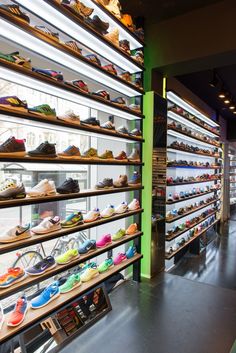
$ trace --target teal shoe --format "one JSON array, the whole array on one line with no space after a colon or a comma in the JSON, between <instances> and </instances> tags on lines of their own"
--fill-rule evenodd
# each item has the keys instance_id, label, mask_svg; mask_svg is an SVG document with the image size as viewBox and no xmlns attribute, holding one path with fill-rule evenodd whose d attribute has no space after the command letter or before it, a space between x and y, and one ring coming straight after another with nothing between
<instances>
[{"instance_id":1,"label":"teal shoe","mask_svg":"<svg viewBox=\"0 0 236 353\"><path fill-rule=\"evenodd\" d=\"M107 272L106 271L110 268L114 266L114 263L112 258L108 258L99 265L98 268L99 273Z\"/></svg>"}]
</instances>

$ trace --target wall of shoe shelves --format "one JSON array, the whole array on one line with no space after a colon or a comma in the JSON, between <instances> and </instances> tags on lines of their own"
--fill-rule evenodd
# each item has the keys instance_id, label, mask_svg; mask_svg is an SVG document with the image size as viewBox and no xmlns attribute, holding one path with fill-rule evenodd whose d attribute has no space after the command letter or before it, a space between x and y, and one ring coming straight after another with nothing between
<instances>
[{"instance_id":1,"label":"wall of shoe shelves","mask_svg":"<svg viewBox=\"0 0 236 353\"><path fill-rule=\"evenodd\" d=\"M233 206L236 204L236 180L235 175L236 177L235 171L236 167L235 150L232 145L230 147L228 155L230 168L229 179L229 183L230 201L230 205Z\"/></svg>"},{"instance_id":2,"label":"wall of shoe shelves","mask_svg":"<svg viewBox=\"0 0 236 353\"><path fill-rule=\"evenodd\" d=\"M20 280L4 288L0 286L0 301L7 312L6 301L17 300L21 295L37 285L42 288L48 286L54 277L68 276L81 265L93 261L101 261L134 247L134 254L123 261L66 294L62 294L42 308L37 310L29 309L21 323L13 327L8 326L12 313L6 313L0 335L1 344L37 324L80 296L129 266L133 266L133 279L140 280L140 272L142 227L141 223L143 186L140 179L142 175L142 144L144 140L142 136L142 96L144 92L142 84L144 67L142 50L144 45L142 30L128 27L118 18L98 2L91 0L84 0L85 9L79 14L65 5L63 1L45 0L40 2L23 0L11 1L12 11L9 7L9 1L2 0L0 7L1 44L0 57L0 84L6 94L0 96L0 129L2 133L0 143L0 178L6 179L16 175L22 181L22 174L28 181L30 175L57 175L62 182L60 175L85 174L88 179L79 192L55 193L48 195L31 197L27 194L27 190L35 186L27 183L26 192L18 197L0 197L0 206L3 217L10 217L12 227L18 214L23 220L27 214L31 214L34 226L42 221L37 213L38 207L52 207L54 212L60 209L66 212L80 211L75 207L79 206L87 208L81 212L85 215L94 207L106 208L106 202L117 205L122 199L130 203L134 197L139 201L139 207L96 219L92 221L42 234L31 234L27 238L0 243L0 263L15 253L23 255L26 249L32 250L44 245L47 253L48 245L65 237L86 232L88 238L97 239L107 232L113 233L120 228L127 228L135 222L139 225L131 235L123 235L119 240L113 240L105 246L78 256L64 264L57 264L44 273L33 276L27 275ZM61 137L60 146L77 139L81 149L87 147L100 150L100 154L90 155L81 151L73 156L61 151L58 146L54 147L54 155L47 157L47 152L42 156L32 155L34 134L36 140L46 136L52 149L53 137L58 133ZM26 133L32 140L25 142L25 150L13 151L6 154L3 136L9 138L11 133L16 135L15 141L22 141ZM93 187L104 178L112 178L120 183L119 174L127 175L128 183L98 187ZM49 102L54 102L59 108L55 111ZM34 109L40 105L48 105L41 110ZM69 108L73 113L73 118L65 109ZM6 96L12 96L13 100L5 100ZM0 226L4 223L0 216ZM111 148L113 153L106 155Z\"/></svg>"}]
</instances>

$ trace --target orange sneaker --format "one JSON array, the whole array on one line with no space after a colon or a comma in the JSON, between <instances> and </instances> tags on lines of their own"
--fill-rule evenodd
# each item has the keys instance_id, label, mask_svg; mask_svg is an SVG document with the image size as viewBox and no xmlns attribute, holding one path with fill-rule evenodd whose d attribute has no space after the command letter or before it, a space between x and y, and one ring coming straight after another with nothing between
<instances>
[{"instance_id":1,"label":"orange sneaker","mask_svg":"<svg viewBox=\"0 0 236 353\"><path fill-rule=\"evenodd\" d=\"M136 233L137 233L138 229L138 227L136 223L135 223L133 224L132 224L128 227L126 231L126 235L132 235Z\"/></svg>"}]
</instances>

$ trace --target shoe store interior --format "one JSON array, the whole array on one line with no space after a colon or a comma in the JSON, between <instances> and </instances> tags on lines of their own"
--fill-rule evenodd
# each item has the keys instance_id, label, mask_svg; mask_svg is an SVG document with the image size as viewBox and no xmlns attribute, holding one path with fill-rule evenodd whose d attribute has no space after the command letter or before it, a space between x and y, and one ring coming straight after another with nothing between
<instances>
[{"instance_id":1,"label":"shoe store interior","mask_svg":"<svg viewBox=\"0 0 236 353\"><path fill-rule=\"evenodd\" d=\"M0 353L117 353L124 348L127 353L236 353L236 187L236 53L235 30L236 2L231 0L158 0L11 0L0 0L0 322Z\"/></svg>"}]
</instances>

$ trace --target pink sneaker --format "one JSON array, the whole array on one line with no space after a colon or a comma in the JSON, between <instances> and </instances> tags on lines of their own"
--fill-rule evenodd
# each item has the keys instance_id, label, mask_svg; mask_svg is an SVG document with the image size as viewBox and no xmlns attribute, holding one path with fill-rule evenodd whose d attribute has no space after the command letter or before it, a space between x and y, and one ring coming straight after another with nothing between
<instances>
[{"instance_id":1,"label":"pink sneaker","mask_svg":"<svg viewBox=\"0 0 236 353\"><path fill-rule=\"evenodd\" d=\"M118 265L127 259L126 254L122 253L117 253L119 254L115 257L114 262L115 265Z\"/></svg>"},{"instance_id":2,"label":"pink sneaker","mask_svg":"<svg viewBox=\"0 0 236 353\"><path fill-rule=\"evenodd\" d=\"M101 248L105 247L110 244L112 243L111 234L105 234L107 235L103 235L96 243L97 248Z\"/></svg>"}]
</instances>

